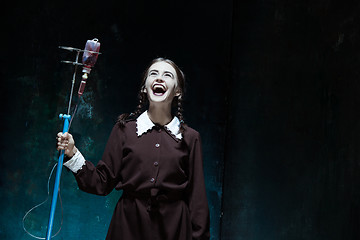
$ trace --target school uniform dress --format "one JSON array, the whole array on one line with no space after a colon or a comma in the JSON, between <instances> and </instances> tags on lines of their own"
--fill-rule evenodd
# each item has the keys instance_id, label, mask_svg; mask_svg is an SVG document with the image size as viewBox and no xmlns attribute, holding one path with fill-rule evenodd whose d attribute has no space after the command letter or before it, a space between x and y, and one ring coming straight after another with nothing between
<instances>
[{"instance_id":1,"label":"school uniform dress","mask_svg":"<svg viewBox=\"0 0 360 240\"><path fill-rule=\"evenodd\" d=\"M129 121L122 128L117 124L113 128L101 160L94 166L90 161L86 161L79 151L68 161L63 164L74 172L79 188L86 192L101 195L107 195L114 189L124 191L117 204L113 214L106 239L113 240L206 240L210 239L209 228L209 212L204 180L201 142L199 133L193 129L187 126L184 132L180 133L180 123L178 118L174 117L170 123L164 126L157 125L151 122L146 111L135 120Z\"/></svg>"}]
</instances>

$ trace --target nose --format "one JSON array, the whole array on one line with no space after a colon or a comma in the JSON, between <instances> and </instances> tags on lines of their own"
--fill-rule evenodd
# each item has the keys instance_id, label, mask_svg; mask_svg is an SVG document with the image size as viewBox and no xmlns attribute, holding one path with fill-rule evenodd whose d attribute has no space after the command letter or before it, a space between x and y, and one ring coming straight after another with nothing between
<instances>
[{"instance_id":1,"label":"nose","mask_svg":"<svg viewBox=\"0 0 360 240\"><path fill-rule=\"evenodd\" d=\"M160 83L164 82L164 81L160 75L155 81L155 82L159 82Z\"/></svg>"}]
</instances>

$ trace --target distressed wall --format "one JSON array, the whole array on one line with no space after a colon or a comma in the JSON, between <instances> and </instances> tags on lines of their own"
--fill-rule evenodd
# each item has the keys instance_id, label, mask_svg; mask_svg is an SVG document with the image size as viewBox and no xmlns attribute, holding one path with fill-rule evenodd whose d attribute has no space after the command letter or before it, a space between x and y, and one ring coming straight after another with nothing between
<instances>
[{"instance_id":1,"label":"distressed wall","mask_svg":"<svg viewBox=\"0 0 360 240\"><path fill-rule=\"evenodd\" d=\"M4 208L0 218L0 239L31 239L22 229L22 218L27 210L46 198L46 182L52 167L57 159L55 144L55 134L63 128L57 114L66 112L73 67L63 64L59 60L73 60L75 55L58 49L59 45L83 48L87 39L98 38L101 43L101 54L88 82L85 95L71 128L77 144L87 159L95 163L100 159L109 134L116 119L120 113L133 111L137 104L137 95L142 73L152 59L161 56L174 60L185 72L188 81L186 101L184 105L186 122L201 133L203 141L205 173L211 213L211 225L212 239L219 239L222 186L223 156L226 121L226 88L228 73L231 15L231 1L225 1L219 7L216 2L202 1L115 1L111 2L81 1L63 2L35 1L11 4L4 12L6 35L3 39L6 44L1 66L2 85L1 98L3 103L2 121L6 138L1 140L1 170L0 179L1 203ZM121 193L115 191L106 197L93 196L79 191L74 178L70 172L64 170L62 176L62 203L64 211L64 222L58 239L104 239L116 203ZM25 224L33 234L45 233L50 206L49 202L29 215ZM54 227L55 234L59 222ZM59 211L57 220L61 219Z\"/></svg>"}]
</instances>

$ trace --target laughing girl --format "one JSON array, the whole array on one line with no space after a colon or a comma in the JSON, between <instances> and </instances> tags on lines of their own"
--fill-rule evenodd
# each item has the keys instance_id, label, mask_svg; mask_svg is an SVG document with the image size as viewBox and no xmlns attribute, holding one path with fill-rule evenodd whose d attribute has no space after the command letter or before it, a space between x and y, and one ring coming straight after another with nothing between
<instances>
[{"instance_id":1,"label":"laughing girl","mask_svg":"<svg viewBox=\"0 0 360 240\"><path fill-rule=\"evenodd\" d=\"M201 142L199 133L184 123L182 103L184 92L185 79L183 73L173 61L162 58L154 59L145 72L139 94L139 104L135 112L131 114L122 114L113 128L109 138L102 158L96 166L85 159L76 147L72 135L68 133L58 133L58 150L64 150L68 160L63 164L73 172L80 189L86 192L99 195L107 195L114 189L124 191L115 208L106 239L111 240L119 239L124 240L206 240L210 239L209 228L209 212L204 180Z\"/></svg>"}]
</instances>

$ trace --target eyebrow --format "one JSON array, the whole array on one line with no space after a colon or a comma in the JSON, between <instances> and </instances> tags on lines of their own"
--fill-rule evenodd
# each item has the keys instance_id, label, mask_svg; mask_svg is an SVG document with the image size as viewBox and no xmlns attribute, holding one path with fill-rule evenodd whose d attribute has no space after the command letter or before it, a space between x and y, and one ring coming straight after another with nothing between
<instances>
[{"instance_id":1,"label":"eyebrow","mask_svg":"<svg viewBox=\"0 0 360 240\"><path fill-rule=\"evenodd\" d=\"M159 73L159 71L155 69L153 69L149 71L149 73L154 72ZM173 73L169 71L165 71L164 73L168 73L172 75L173 78L175 76L174 73Z\"/></svg>"}]
</instances>

